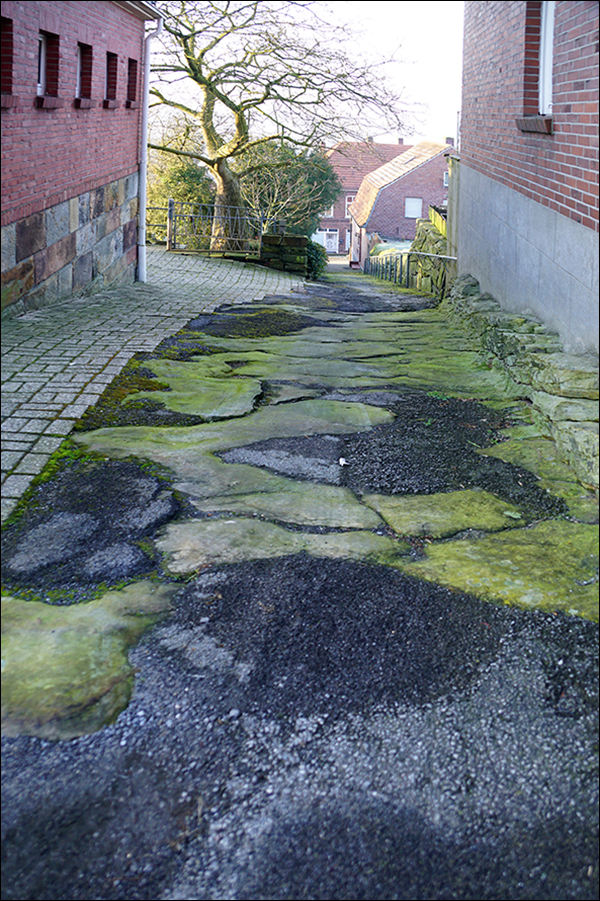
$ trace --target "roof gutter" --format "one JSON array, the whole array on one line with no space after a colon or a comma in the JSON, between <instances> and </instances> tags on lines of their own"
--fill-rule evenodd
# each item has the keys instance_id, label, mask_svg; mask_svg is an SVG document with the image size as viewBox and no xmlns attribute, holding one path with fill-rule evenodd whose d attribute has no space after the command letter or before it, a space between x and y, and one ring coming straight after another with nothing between
<instances>
[{"instance_id":1,"label":"roof gutter","mask_svg":"<svg viewBox=\"0 0 600 901\"><path fill-rule=\"evenodd\" d=\"M159 18L156 29L145 35L144 42L144 59L143 92L141 131L141 144L139 178L140 178L139 191L138 234L138 281L146 283L147 279L146 256L146 226L147 192L148 137L149 101L150 59L150 43L152 38L161 34L163 27L163 19Z\"/></svg>"}]
</instances>

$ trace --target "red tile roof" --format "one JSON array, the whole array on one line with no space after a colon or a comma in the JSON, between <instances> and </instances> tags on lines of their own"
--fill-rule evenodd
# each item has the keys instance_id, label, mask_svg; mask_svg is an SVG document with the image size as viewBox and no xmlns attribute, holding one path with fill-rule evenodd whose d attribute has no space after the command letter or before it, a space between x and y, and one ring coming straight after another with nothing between
<instances>
[{"instance_id":1,"label":"red tile roof","mask_svg":"<svg viewBox=\"0 0 600 901\"><path fill-rule=\"evenodd\" d=\"M387 163L410 149L411 145L395 143L389 144L370 142L340 142L326 153L345 190L354 192L358 191L364 177L369 173Z\"/></svg>"},{"instance_id":2,"label":"red tile roof","mask_svg":"<svg viewBox=\"0 0 600 901\"><path fill-rule=\"evenodd\" d=\"M395 158L367 174L364 178L354 202L348 207L352 217L360 227L366 225L381 190L442 153L454 150L450 145L440 144L429 142L421 142Z\"/></svg>"}]
</instances>

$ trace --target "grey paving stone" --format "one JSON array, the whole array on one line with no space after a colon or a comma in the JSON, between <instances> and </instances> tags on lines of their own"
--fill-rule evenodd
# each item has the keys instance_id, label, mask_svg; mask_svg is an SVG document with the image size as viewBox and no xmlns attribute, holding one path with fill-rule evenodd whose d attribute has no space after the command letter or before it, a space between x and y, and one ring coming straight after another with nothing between
<instances>
[{"instance_id":1,"label":"grey paving stone","mask_svg":"<svg viewBox=\"0 0 600 901\"><path fill-rule=\"evenodd\" d=\"M30 433L41 434L44 432L48 425L48 421L37 418L35 419L31 419L22 427L22 431Z\"/></svg>"},{"instance_id":2,"label":"grey paving stone","mask_svg":"<svg viewBox=\"0 0 600 901\"><path fill-rule=\"evenodd\" d=\"M30 474L37 475L43 470L50 457L50 454L36 454L28 453L24 458L16 467L13 472L16 474Z\"/></svg>"},{"instance_id":3,"label":"grey paving stone","mask_svg":"<svg viewBox=\"0 0 600 901\"><path fill-rule=\"evenodd\" d=\"M3 448L1 455L1 467L3 472L11 472L23 457L23 450L4 450Z\"/></svg>"},{"instance_id":4,"label":"grey paving stone","mask_svg":"<svg viewBox=\"0 0 600 901\"><path fill-rule=\"evenodd\" d=\"M34 477L34 474L26 474L14 475L10 474L2 483L1 492L2 497L19 499L29 486Z\"/></svg>"},{"instance_id":5,"label":"grey paving stone","mask_svg":"<svg viewBox=\"0 0 600 901\"><path fill-rule=\"evenodd\" d=\"M18 498L14 498L2 497L0 500L0 504L1 518L3 523L7 519L16 507L18 503Z\"/></svg>"},{"instance_id":6,"label":"grey paving stone","mask_svg":"<svg viewBox=\"0 0 600 901\"><path fill-rule=\"evenodd\" d=\"M48 435L60 435L65 436L69 434L72 430L76 420L74 419L63 418L54 421L47 427L44 433L44 437Z\"/></svg>"},{"instance_id":7,"label":"grey paving stone","mask_svg":"<svg viewBox=\"0 0 600 901\"><path fill-rule=\"evenodd\" d=\"M34 443L32 450L37 453L48 453L50 454L60 447L64 439L60 437L49 436L45 434Z\"/></svg>"}]
</instances>

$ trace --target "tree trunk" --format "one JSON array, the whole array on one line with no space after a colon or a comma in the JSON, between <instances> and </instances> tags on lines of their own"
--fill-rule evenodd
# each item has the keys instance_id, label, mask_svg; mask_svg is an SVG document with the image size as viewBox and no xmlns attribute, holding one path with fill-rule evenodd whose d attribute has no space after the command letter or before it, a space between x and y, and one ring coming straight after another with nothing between
<instances>
[{"instance_id":1,"label":"tree trunk","mask_svg":"<svg viewBox=\"0 0 600 901\"><path fill-rule=\"evenodd\" d=\"M249 250L248 233L248 227L245 206L240 189L239 180L236 174L232 172L225 161L221 159L212 169L217 187L211 236L210 251L227 252L243 252Z\"/></svg>"}]
</instances>

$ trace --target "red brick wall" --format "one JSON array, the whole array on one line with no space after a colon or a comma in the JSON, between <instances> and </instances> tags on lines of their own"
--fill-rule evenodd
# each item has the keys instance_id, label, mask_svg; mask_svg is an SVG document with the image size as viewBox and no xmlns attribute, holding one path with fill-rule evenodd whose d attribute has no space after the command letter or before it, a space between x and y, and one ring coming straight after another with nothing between
<instances>
[{"instance_id":1,"label":"red brick wall","mask_svg":"<svg viewBox=\"0 0 600 901\"><path fill-rule=\"evenodd\" d=\"M523 132L516 127L515 118L532 115L531 61L537 54L539 3L468 0L465 5L463 88L460 155L462 163L591 229L598 230L598 4L592 0L557 0L554 39L552 134Z\"/></svg>"},{"instance_id":2,"label":"red brick wall","mask_svg":"<svg viewBox=\"0 0 600 901\"><path fill-rule=\"evenodd\" d=\"M414 239L417 219L405 218L405 198L410 197L423 198L422 215L426 219L430 205L440 206L447 201L448 188L443 186L443 175L448 169L448 162L445 156L441 153L394 183L381 190L366 226L368 233L378 232L383 238L394 239Z\"/></svg>"},{"instance_id":3,"label":"red brick wall","mask_svg":"<svg viewBox=\"0 0 600 901\"><path fill-rule=\"evenodd\" d=\"M129 58L137 60L138 80L142 70L144 23L110 2L47 2L3 0L2 15L13 21L13 43L12 106L2 110L2 225L7 224L135 172L139 164L140 108L126 108ZM38 36L40 30L59 36L59 63L58 96L65 104L59 109L36 108ZM77 109L75 103L78 42L93 46L93 61L91 97L97 104L91 109ZM115 53L118 58L117 109L104 109L106 52Z\"/></svg>"}]
</instances>

